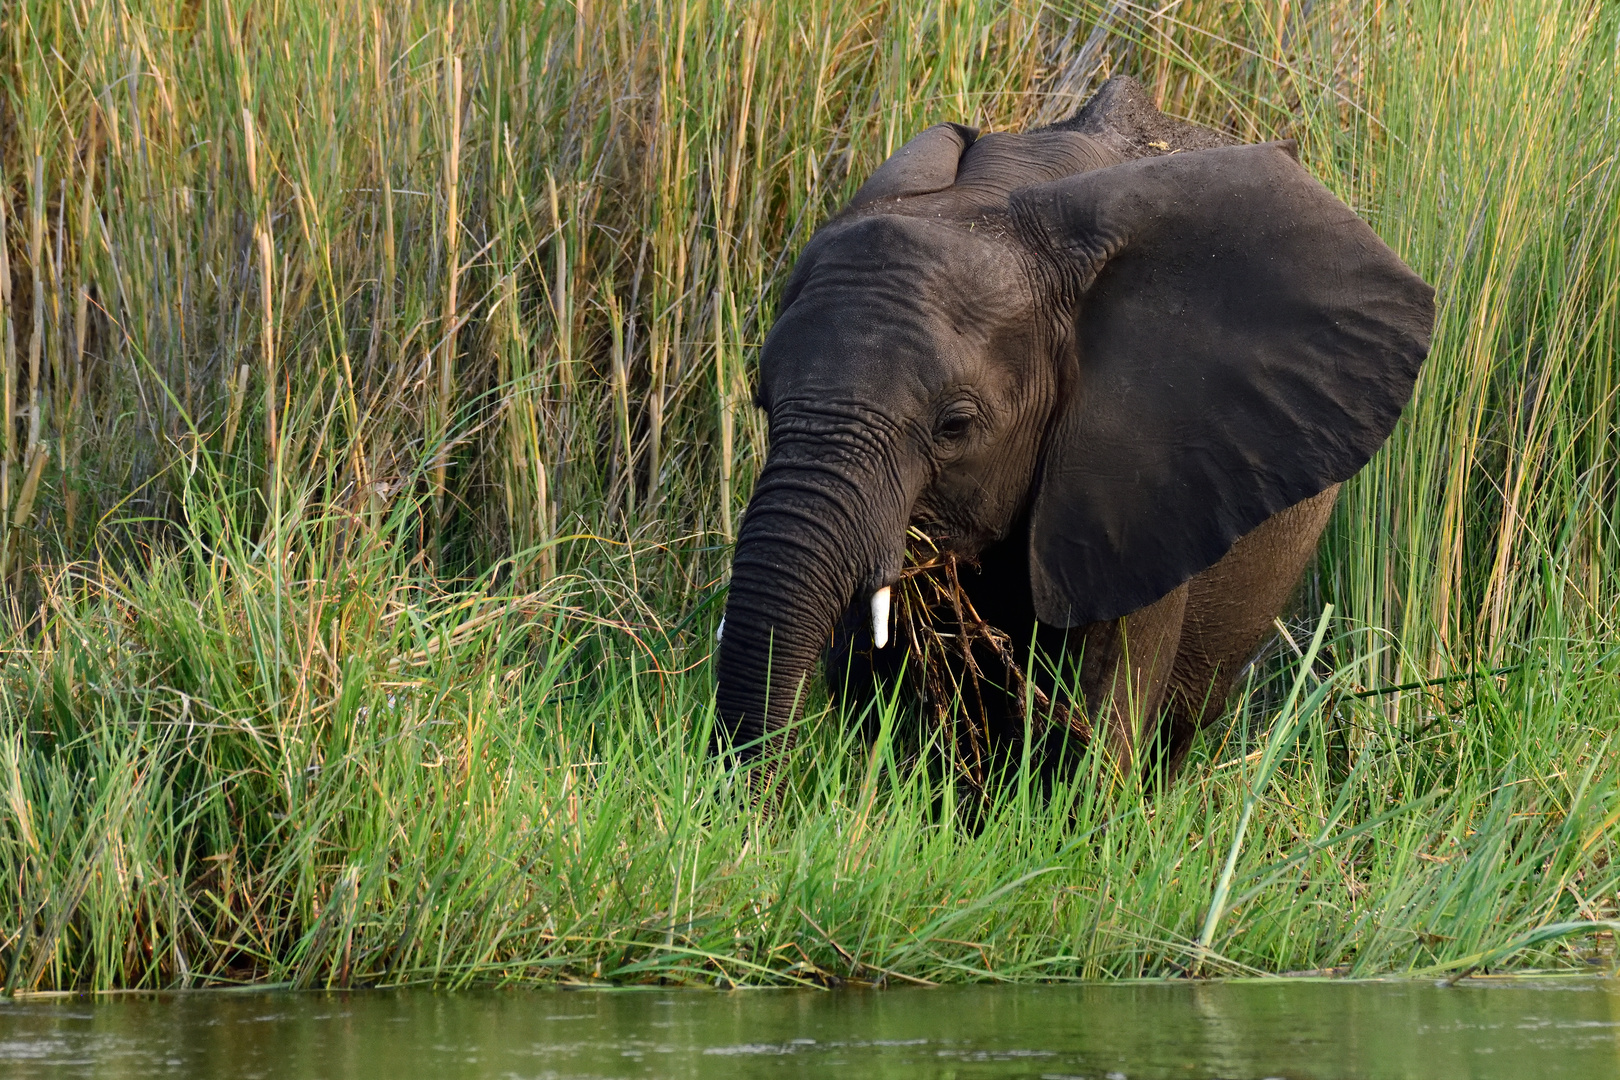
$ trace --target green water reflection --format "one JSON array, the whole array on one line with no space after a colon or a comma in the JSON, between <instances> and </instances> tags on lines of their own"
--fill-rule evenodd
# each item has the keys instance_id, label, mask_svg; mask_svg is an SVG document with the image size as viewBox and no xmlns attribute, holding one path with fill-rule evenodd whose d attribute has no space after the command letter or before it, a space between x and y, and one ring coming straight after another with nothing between
<instances>
[{"instance_id":1,"label":"green water reflection","mask_svg":"<svg viewBox=\"0 0 1620 1080\"><path fill-rule=\"evenodd\" d=\"M1611 980L1560 980L1537 984L1303 983L1184 984L1021 988L990 987L872 992L696 991L283 994L198 993L91 1001L35 1000L0 1003L0 1075L13 1077L384 1078L726 1077L820 1075L885 1078L1059 1077L1126 1078L1454 1078L1620 1078L1620 987Z\"/></svg>"}]
</instances>

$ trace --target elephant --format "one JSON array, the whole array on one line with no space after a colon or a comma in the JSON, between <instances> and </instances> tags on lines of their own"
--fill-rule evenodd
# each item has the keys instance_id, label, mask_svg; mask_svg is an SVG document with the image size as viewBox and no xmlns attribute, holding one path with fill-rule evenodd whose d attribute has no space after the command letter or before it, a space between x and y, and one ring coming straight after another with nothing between
<instances>
[{"instance_id":1,"label":"elephant","mask_svg":"<svg viewBox=\"0 0 1620 1080\"><path fill-rule=\"evenodd\" d=\"M1026 133L991 133L947 122L918 133L871 174L842 209L814 232L799 255L760 353L755 404L767 413L769 448L738 530L716 661L715 751L741 762L788 752L809 674L841 633L837 659L883 647L910 526L921 527L969 570L960 582L983 618L1019 645L1067 656L1091 724L1125 766L1146 761L1150 742L1174 774L1198 730L1222 715L1235 678L1263 645L1313 556L1341 484L1364 466L1395 428L1428 353L1435 292L1299 162L1293 142L1241 144L1215 131L1163 115L1136 81L1116 76L1070 119Z\"/></svg>"}]
</instances>

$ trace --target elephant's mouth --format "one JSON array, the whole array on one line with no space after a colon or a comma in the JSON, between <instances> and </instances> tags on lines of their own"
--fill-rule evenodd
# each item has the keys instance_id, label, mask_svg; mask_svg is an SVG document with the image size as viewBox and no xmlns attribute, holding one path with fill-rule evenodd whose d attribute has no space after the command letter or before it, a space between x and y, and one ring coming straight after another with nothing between
<instances>
[{"instance_id":1,"label":"elephant's mouth","mask_svg":"<svg viewBox=\"0 0 1620 1080\"><path fill-rule=\"evenodd\" d=\"M981 554L1007 537L1028 508L1019 507L1010 511L1010 520L1002 520L1001 514L993 515L990 520L981 520L972 509L938 504L926 491L913 508L906 534L908 561L914 547L918 557L925 561L934 554L949 554L962 561L976 563Z\"/></svg>"},{"instance_id":2,"label":"elephant's mouth","mask_svg":"<svg viewBox=\"0 0 1620 1080\"><path fill-rule=\"evenodd\" d=\"M889 631L886 642L874 631L871 644L884 653L871 655L874 668L902 682L909 698L920 703L923 724L939 734L964 780L981 793L989 779L993 749L1011 731L1040 739L1056 728L1088 740L1092 729L1083 708L1070 708L1028 677L1027 660L1013 637L984 618L962 579L976 571L976 559L959 553L914 526L909 532L904 569L889 593Z\"/></svg>"},{"instance_id":3,"label":"elephant's mouth","mask_svg":"<svg viewBox=\"0 0 1620 1080\"><path fill-rule=\"evenodd\" d=\"M939 568L944 558L972 559L954 543L950 531L931 516L914 517L906 532L903 564L893 583L879 585L871 590L866 601L869 610L872 642L876 649L885 649L893 638L896 585L904 595L908 579Z\"/></svg>"},{"instance_id":4,"label":"elephant's mouth","mask_svg":"<svg viewBox=\"0 0 1620 1080\"><path fill-rule=\"evenodd\" d=\"M898 584L904 593L905 584L909 579L942 573L948 562L951 567L963 564L976 566L978 554L988 545L963 535L969 531L950 525L919 503L906 530L903 566L897 575L891 575L891 583L874 584L863 599L868 608L872 642L876 649L885 649L894 637L895 590ZM949 590L942 583L930 592L942 595L961 588L952 569ZM915 595L907 605L909 611L923 611L928 605L919 607ZM863 598L858 596L855 601L858 606Z\"/></svg>"}]
</instances>

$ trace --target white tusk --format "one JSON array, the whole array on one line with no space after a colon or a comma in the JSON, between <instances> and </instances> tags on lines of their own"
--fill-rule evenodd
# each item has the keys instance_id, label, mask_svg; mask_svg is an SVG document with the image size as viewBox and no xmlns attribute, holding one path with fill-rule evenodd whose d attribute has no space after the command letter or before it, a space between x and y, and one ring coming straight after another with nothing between
<instances>
[{"instance_id":1,"label":"white tusk","mask_svg":"<svg viewBox=\"0 0 1620 1080\"><path fill-rule=\"evenodd\" d=\"M720 642L723 638L724 626L725 620L723 616L717 627L715 635L715 641Z\"/></svg>"},{"instance_id":2,"label":"white tusk","mask_svg":"<svg viewBox=\"0 0 1620 1080\"><path fill-rule=\"evenodd\" d=\"M891 596L891 588L886 586L873 593L871 600L873 639L876 648L881 649L888 645Z\"/></svg>"}]
</instances>

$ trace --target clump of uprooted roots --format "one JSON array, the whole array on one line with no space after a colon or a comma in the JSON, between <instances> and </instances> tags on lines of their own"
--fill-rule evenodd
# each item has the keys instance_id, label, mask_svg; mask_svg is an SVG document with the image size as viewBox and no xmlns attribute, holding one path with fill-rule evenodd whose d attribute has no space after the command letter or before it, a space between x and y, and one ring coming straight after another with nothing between
<instances>
[{"instance_id":1,"label":"clump of uprooted roots","mask_svg":"<svg viewBox=\"0 0 1620 1080\"><path fill-rule=\"evenodd\" d=\"M909 530L906 564L895 592L895 644L904 651L904 684L921 706L924 722L937 730L962 779L981 797L995 765L991 753L1009 730L1020 736L1026 731L1037 745L1058 727L1089 741L1092 731L1083 708L1072 708L1062 700L1056 702L1031 675L1009 635L982 619L961 584L958 569L964 560L940 547L919 529Z\"/></svg>"}]
</instances>

